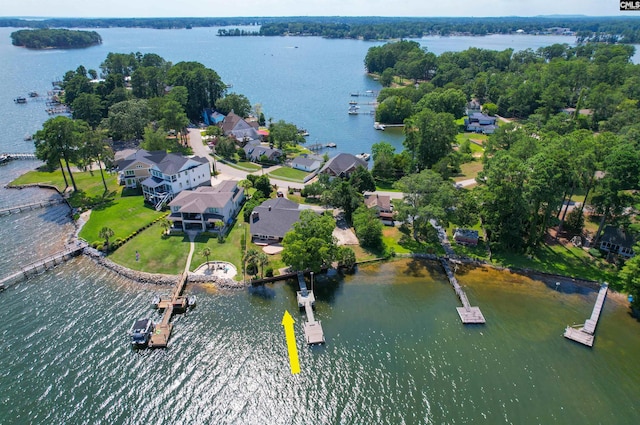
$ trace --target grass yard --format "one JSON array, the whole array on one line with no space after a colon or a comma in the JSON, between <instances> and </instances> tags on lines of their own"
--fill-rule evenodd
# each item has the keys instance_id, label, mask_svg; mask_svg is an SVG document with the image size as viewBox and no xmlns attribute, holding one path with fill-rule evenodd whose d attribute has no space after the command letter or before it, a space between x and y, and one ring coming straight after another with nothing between
<instances>
[{"instance_id":1,"label":"grass yard","mask_svg":"<svg viewBox=\"0 0 640 425\"><path fill-rule=\"evenodd\" d=\"M202 252L205 247L209 247L211 254L208 261L225 261L234 264L239 272L234 279L238 280L242 280L242 262L241 241L244 236L246 228L248 239L248 223L244 223L236 222L225 238L223 243L219 242L217 236L212 236L201 234L198 235L195 242L195 248L191 263L190 271L194 271L199 266L207 261ZM241 212L238 217L242 217Z\"/></svg>"},{"instance_id":2,"label":"grass yard","mask_svg":"<svg viewBox=\"0 0 640 425\"><path fill-rule=\"evenodd\" d=\"M286 195L288 199L299 204L320 205L321 203L319 198L311 197L303 197L298 195L288 194Z\"/></svg>"},{"instance_id":3,"label":"grass yard","mask_svg":"<svg viewBox=\"0 0 640 425\"><path fill-rule=\"evenodd\" d=\"M98 237L100 230L104 227L108 227L112 229L115 234L112 240L119 238L124 239L132 233L166 214L165 212L160 212L145 204L142 196L126 196L124 197L118 197L111 201L106 205L98 207L92 210L89 221L83 227L79 236L90 243L97 241L104 242Z\"/></svg>"},{"instance_id":4,"label":"grass yard","mask_svg":"<svg viewBox=\"0 0 640 425\"><path fill-rule=\"evenodd\" d=\"M474 133L464 132L466 133L458 133L456 136L456 143L459 145L463 143L464 141L469 140L470 142L470 146L472 153L479 152L484 152L484 147L477 144L479 143L483 145L489 137L484 134Z\"/></svg>"},{"instance_id":5,"label":"grass yard","mask_svg":"<svg viewBox=\"0 0 640 425\"><path fill-rule=\"evenodd\" d=\"M453 179L456 182L469 179L476 178L479 172L483 169L483 163L479 160L475 160L461 165L461 173L455 176Z\"/></svg>"},{"instance_id":6,"label":"grass yard","mask_svg":"<svg viewBox=\"0 0 640 425\"><path fill-rule=\"evenodd\" d=\"M398 193L402 192L398 189L394 188L393 183L394 182L386 182L376 181L376 191L399 192Z\"/></svg>"},{"instance_id":7,"label":"grass yard","mask_svg":"<svg viewBox=\"0 0 640 425\"><path fill-rule=\"evenodd\" d=\"M182 273L184 270L190 247L189 241L187 236L180 235L172 236L162 236L163 231L159 224L154 224L140 233L109 255L109 258L116 263L128 268L135 270L152 273L170 274L174 275ZM136 250L140 255L140 260L136 262Z\"/></svg>"},{"instance_id":8,"label":"grass yard","mask_svg":"<svg viewBox=\"0 0 640 425\"><path fill-rule=\"evenodd\" d=\"M521 254L498 252L493 252L493 262L503 266L527 269L573 277L587 279L601 282L606 281L610 283L613 289L619 288L620 281L615 270L603 261L594 259L586 253L583 249L574 247L566 247L559 244L554 245L545 245L539 248L533 257L529 258Z\"/></svg>"},{"instance_id":9,"label":"grass yard","mask_svg":"<svg viewBox=\"0 0 640 425\"><path fill-rule=\"evenodd\" d=\"M289 180L295 182L303 182L304 178L310 173L288 167L281 167L269 173L268 172L268 176L273 178L285 180Z\"/></svg>"}]
</instances>

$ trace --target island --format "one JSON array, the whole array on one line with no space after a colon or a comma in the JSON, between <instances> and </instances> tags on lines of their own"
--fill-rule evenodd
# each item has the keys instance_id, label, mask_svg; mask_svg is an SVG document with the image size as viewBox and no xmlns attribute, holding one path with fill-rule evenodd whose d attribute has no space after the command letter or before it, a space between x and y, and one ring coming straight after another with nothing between
<instances>
[{"instance_id":1,"label":"island","mask_svg":"<svg viewBox=\"0 0 640 425\"><path fill-rule=\"evenodd\" d=\"M102 40L101 36L95 31L72 30L62 29L35 29L33 30L20 30L16 31L11 34L12 43L14 46L25 47L33 49L50 49L55 48L60 49L79 48L83 48L101 44Z\"/></svg>"}]
</instances>

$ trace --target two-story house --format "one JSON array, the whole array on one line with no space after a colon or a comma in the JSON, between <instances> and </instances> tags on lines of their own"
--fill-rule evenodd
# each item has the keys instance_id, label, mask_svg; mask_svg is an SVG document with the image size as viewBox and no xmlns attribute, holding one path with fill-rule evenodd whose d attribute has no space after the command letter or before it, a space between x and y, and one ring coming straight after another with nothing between
<instances>
[{"instance_id":1,"label":"two-story house","mask_svg":"<svg viewBox=\"0 0 640 425\"><path fill-rule=\"evenodd\" d=\"M169 203L171 213L167 219L173 222L173 227L184 230L193 229L204 231L222 232L234 219L241 208L245 198L244 189L237 186L237 182L230 180L226 180L214 187L203 186L195 189L182 191Z\"/></svg>"}]
</instances>

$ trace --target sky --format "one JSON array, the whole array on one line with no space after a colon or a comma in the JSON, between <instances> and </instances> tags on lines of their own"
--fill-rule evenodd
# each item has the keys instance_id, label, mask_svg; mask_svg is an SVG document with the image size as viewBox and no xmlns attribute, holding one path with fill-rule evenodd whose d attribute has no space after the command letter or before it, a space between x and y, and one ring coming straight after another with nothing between
<instances>
[{"instance_id":1,"label":"sky","mask_svg":"<svg viewBox=\"0 0 640 425\"><path fill-rule=\"evenodd\" d=\"M27 16L50 17L192 17L196 16L209 17L272 16L408 16L427 17L450 16L530 16L559 14L566 15L610 16L631 16L640 17L640 12L620 12L618 0L430 0L240 0L236 2L216 0L39 0L2 0L0 6L0 16L5 17Z\"/></svg>"}]
</instances>

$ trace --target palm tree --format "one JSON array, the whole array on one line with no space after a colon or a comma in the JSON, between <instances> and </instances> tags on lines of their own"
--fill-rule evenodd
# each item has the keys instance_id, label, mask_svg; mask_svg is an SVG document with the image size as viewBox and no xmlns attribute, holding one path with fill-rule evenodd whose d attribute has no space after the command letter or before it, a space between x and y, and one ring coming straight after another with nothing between
<instances>
[{"instance_id":1,"label":"palm tree","mask_svg":"<svg viewBox=\"0 0 640 425\"><path fill-rule=\"evenodd\" d=\"M252 270L256 270L257 272L257 268L258 256L259 254L257 250L253 248L250 248L246 253L244 259L245 266L245 270L248 270L250 266Z\"/></svg>"},{"instance_id":2,"label":"palm tree","mask_svg":"<svg viewBox=\"0 0 640 425\"><path fill-rule=\"evenodd\" d=\"M207 268L209 271L209 256L211 255L211 251L209 247L204 247L202 251L201 250L201 255L205 257L207 261Z\"/></svg>"},{"instance_id":3,"label":"palm tree","mask_svg":"<svg viewBox=\"0 0 640 425\"><path fill-rule=\"evenodd\" d=\"M100 130L90 130L85 133L86 140L81 149L81 154L84 158L85 162L89 164L90 172L91 170L91 162L97 162L99 167L104 188L105 194L108 190L102 167L102 163L113 159L113 152L105 141L105 132Z\"/></svg>"},{"instance_id":4,"label":"palm tree","mask_svg":"<svg viewBox=\"0 0 640 425\"><path fill-rule=\"evenodd\" d=\"M99 237L105 239L105 252L108 252L109 248L109 239L115 235L114 231L110 228L105 226L101 229L99 233Z\"/></svg>"},{"instance_id":5,"label":"palm tree","mask_svg":"<svg viewBox=\"0 0 640 425\"><path fill-rule=\"evenodd\" d=\"M260 266L261 270L261 278L264 278L264 267L269 264L269 259L267 255L263 252L259 252L257 256L257 262Z\"/></svg>"},{"instance_id":6,"label":"palm tree","mask_svg":"<svg viewBox=\"0 0 640 425\"><path fill-rule=\"evenodd\" d=\"M168 233L168 232L171 227L171 223L165 218L164 218L160 221L160 225L163 230L162 234L164 235Z\"/></svg>"}]
</instances>

